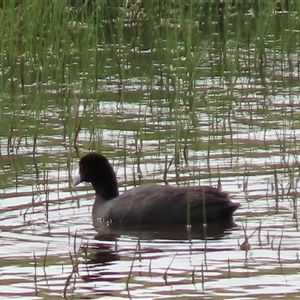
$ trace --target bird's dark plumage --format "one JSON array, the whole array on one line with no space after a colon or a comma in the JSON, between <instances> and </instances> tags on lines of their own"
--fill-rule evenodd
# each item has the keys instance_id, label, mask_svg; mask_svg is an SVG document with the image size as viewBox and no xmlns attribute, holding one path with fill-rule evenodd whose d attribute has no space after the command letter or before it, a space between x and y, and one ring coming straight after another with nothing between
<instances>
[{"instance_id":1,"label":"bird's dark plumage","mask_svg":"<svg viewBox=\"0 0 300 300\"><path fill-rule=\"evenodd\" d=\"M96 196L93 208L93 220L99 220L126 223L149 224L181 224L192 224L208 222L218 222L224 220L231 220L233 213L241 204L230 202L227 194L209 186L194 186L182 187L166 185L147 185L133 188L119 195L116 175L110 163L103 155L95 153L89 153L81 158L79 165L80 175L74 180L74 186L83 181L91 183L96 193Z\"/></svg>"}]
</instances>

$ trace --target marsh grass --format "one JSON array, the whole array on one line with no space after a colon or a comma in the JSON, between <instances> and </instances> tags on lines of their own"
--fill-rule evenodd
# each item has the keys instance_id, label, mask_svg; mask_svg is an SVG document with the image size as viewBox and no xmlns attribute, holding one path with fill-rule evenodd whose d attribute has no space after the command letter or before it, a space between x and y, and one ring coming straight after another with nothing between
<instances>
[{"instance_id":1,"label":"marsh grass","mask_svg":"<svg viewBox=\"0 0 300 300\"><path fill-rule=\"evenodd\" d=\"M232 57L226 54L227 50L233 44L226 33L235 21L231 16L231 11L236 9L238 14L243 14L244 10L238 11L236 7L221 7L221 15L217 14L217 2L197 6L194 2L180 1L173 6L156 9L151 6L137 4L127 8L122 4L118 7L100 9L97 5L93 6L78 3L76 7L69 6L65 1L53 4L21 3L16 7L4 6L5 16L2 20L4 28L15 22L23 40L19 43L8 36L1 45L5 47L7 42L11 42L10 52L15 54L15 68L17 68L18 55L22 55L21 64L21 95L26 96L26 86L34 84L38 85L36 101L29 103L29 109L40 111L44 96L41 84L52 81L59 92L77 81L80 95L89 95L91 90L97 90L100 83L99 79L116 76L118 101L123 103L126 80L137 74L146 78L149 83L155 82L155 76L159 76L164 97L176 119L176 135L169 141L175 144L174 153L175 158L174 163L179 164L179 153L187 153L190 128L184 129L187 125L182 123L182 105L192 112L193 129L198 127L194 112L198 108L196 80L200 74L199 67L206 63L207 57L211 58L211 77L220 76L225 80L235 76L236 80L228 84L232 91L237 78L243 73L234 65L238 62L240 52L237 47ZM80 156L78 137L81 130L90 129L90 140L84 147L95 149L101 141L101 136L95 136L93 127L105 126L104 122L98 123L97 114L93 114L91 122L85 123L91 115L86 109L90 100L84 100L81 117L75 117L76 123L74 130L70 108L73 104L69 94L62 120L64 128L64 141L68 136L69 144L69 151L75 150L77 156ZM270 25L264 23L266 14L273 21L272 4L255 8L260 13L251 18L251 22L257 22L257 28L263 28L256 33L265 38L265 33L270 31ZM141 30L145 18L149 21L148 27L152 28L152 47L147 55L139 55L135 48L143 49L143 45L150 46ZM41 116L36 114L32 134L34 152L37 145L38 136L42 134L39 127ZM13 114L15 120L11 125L8 149L12 149L12 139L14 135L15 123L19 123L20 109ZM154 24L159 20L149 16L154 12L163 17L164 24ZM263 46L258 44L259 70L263 67L260 50ZM28 20L32 14L41 20L38 25ZM204 32L198 31L199 15L202 25L208 26ZM243 35L237 33L236 45L241 45ZM231 100L221 103L222 107L231 106ZM108 20L104 19L112 13L115 18ZM13 10L17 10L18 14L11 19ZM113 47L107 47L107 41L113 42ZM216 102L209 107L219 107ZM216 69L214 62L216 62L221 68ZM181 139L185 140L184 146L181 146ZM257 74L264 80L261 71ZM111 62L111 68L107 67L107 62ZM219 27L211 24L219 22ZM26 74L35 74L34 78ZM234 28L239 33L240 27ZM196 133L203 134L196 128ZM144 97L140 94L140 101ZM75 94L70 94L73 99ZM4 77L9 78L8 73ZM30 126L26 124L22 128ZM252 31L247 34L253 35Z\"/></svg>"},{"instance_id":2,"label":"marsh grass","mask_svg":"<svg viewBox=\"0 0 300 300\"><path fill-rule=\"evenodd\" d=\"M0 187L5 190L2 197L6 199L31 196L31 204L16 205L8 209L20 209L25 224L33 211L45 210L45 222L51 221L51 206L63 201L78 200L82 195L61 196L59 192L56 201L49 196L57 190L64 192L71 189L68 183L74 168L74 160L87 151L105 152L118 168L121 186L133 186L149 182L163 182L167 184L188 184L204 182L217 186L227 178L238 178L249 208L259 198L265 198L269 215L281 213L283 200L291 199L293 219L297 222L297 186L299 174L297 138L299 107L298 103L299 67L299 21L300 3L296 1L235 1L236 6L227 1L103 1L28 1L1 1L0 34L1 90L0 113L1 122L0 131ZM243 225L244 236L239 245L246 253L265 239L265 244L278 251L278 259L282 261L283 230L279 239L263 230L263 218L249 234L247 224ZM205 272L209 271L206 255L208 240L203 248L204 260L188 274L194 286L200 281L205 294ZM69 253L72 269L65 283L64 298L72 281L76 282L78 258ZM253 178L268 175L266 187L258 196L251 193ZM126 284L127 292L131 291L130 282L134 281L134 256ZM233 260L228 258L227 277L236 277ZM176 260L176 254L164 274L166 283L171 263ZM53 179L52 171L68 170L57 174L59 179ZM291 130L295 137L286 138L286 133ZM37 268L38 258L34 252L34 267ZM269 136L270 130L275 130L275 137ZM277 10L276 3L281 3L282 10ZM141 255L141 250L137 248L134 255ZM293 153L293 162L289 161L289 153ZM276 98L277 93L283 97L280 101ZM37 294L36 270L34 280ZM264 137L259 136L255 133L264 132ZM150 262L149 273L154 273ZM60 183L65 183L67 187L62 189ZM266 161L258 160L262 155Z\"/></svg>"},{"instance_id":3,"label":"marsh grass","mask_svg":"<svg viewBox=\"0 0 300 300\"><path fill-rule=\"evenodd\" d=\"M134 263L137 255L141 256L140 255L140 241L138 241L136 245L136 249L135 249L132 261L129 272L128 271L128 276L126 280L126 290L128 294L128 297L131 299L129 283L130 283L130 278L131 278L134 266Z\"/></svg>"}]
</instances>

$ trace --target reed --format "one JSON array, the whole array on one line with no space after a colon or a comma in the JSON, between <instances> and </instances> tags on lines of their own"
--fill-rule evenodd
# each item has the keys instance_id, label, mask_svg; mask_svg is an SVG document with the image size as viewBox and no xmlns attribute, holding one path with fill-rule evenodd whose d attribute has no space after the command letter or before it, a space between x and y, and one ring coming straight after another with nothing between
<instances>
[{"instance_id":1,"label":"reed","mask_svg":"<svg viewBox=\"0 0 300 300\"><path fill-rule=\"evenodd\" d=\"M3 189L15 188L1 197L31 196L32 204L19 206L23 212L23 222L28 221L29 210L41 205L46 210L45 221L50 220L50 194L69 182L78 157L87 151L106 151L121 168L121 184L138 185L148 180L142 169L149 160L154 170L152 181L185 184L182 170L188 166L191 175L188 179L195 182L204 181L217 185L219 178L239 178L250 209L255 202L250 186L256 176L269 175L262 198L266 198L267 208L280 214L282 200L292 199L293 215L297 220L298 148L296 144L299 125L297 102L299 79L299 1L199 1L192 0L162 1L157 0L149 1L54 1L18 0L1 2L0 35L1 92L0 111L0 155L0 184ZM257 228L250 235L246 224L240 249L245 250L246 268L250 245L255 247L254 236L256 231L258 245L262 247L264 237L271 250L278 250L278 260L283 260L283 233L277 248L274 234L262 230L263 221L257 221ZM76 275L77 260L70 255L72 268L65 283L64 298L72 280ZM201 280L203 293L205 292L205 273L208 269L206 238ZM133 276L134 256L126 283L128 294ZM228 257L228 278L234 275L234 261ZM37 293L37 258L34 253L34 284ZM51 186L53 178L50 171L60 170L55 187ZM58 200L71 201L72 195L68 197L58 193ZM163 276L166 282L174 257ZM294 138L284 138L289 129L293 130ZM131 172L128 166L133 160L137 172ZM275 138L269 137L270 129L279 132ZM289 153L294 153L293 164L286 158ZM195 267L190 276L195 285ZM22 193L21 188L30 185L30 190ZM255 160L264 155L265 163ZM149 273L154 276L150 260ZM141 252L137 247L135 255ZM266 135L261 139L260 132Z\"/></svg>"},{"instance_id":2,"label":"reed","mask_svg":"<svg viewBox=\"0 0 300 300\"><path fill-rule=\"evenodd\" d=\"M165 284L168 284L168 272L174 260L178 253L176 252L172 258L162 277L163 277Z\"/></svg>"},{"instance_id":3,"label":"reed","mask_svg":"<svg viewBox=\"0 0 300 300\"><path fill-rule=\"evenodd\" d=\"M295 18L289 14L285 16L273 15L274 4L259 4L253 7L254 14L247 19L249 26L242 25L241 18L252 3L235 6L228 3L221 4L216 1L204 2L200 5L194 1L181 1L167 3L163 8L160 4L132 3L127 7L121 0L118 5L99 0L99 6L83 2L72 3L65 1L54 3L31 1L21 1L11 4L4 2L3 11L2 28L15 28L17 35L12 30L3 32L7 38L1 44L3 51L2 60L4 64L3 73L9 61L9 73L3 74L2 86L4 91L9 87L4 84L9 77L12 85L8 88L13 96L20 94L27 97L27 85L36 85L37 98L29 103L29 109L36 109L36 115L31 117L36 121L32 136L36 148L38 138L41 134L39 125L41 106L45 97L42 84L50 81L54 88L68 96L62 115L67 116L61 120L64 127L64 139L68 131L71 142L74 131L70 108L74 103L68 91L70 84L78 82L80 95L89 95L91 90L97 91L101 79L117 75L118 84L117 91L119 102L123 102L125 95L125 81L137 74L147 79L149 86L155 82L155 76L159 75L161 82L161 95L177 119L176 131L172 139L175 143L175 163L178 163L178 153L184 151L179 146L180 139L186 138L182 116L190 112L194 123L199 104L197 100L198 91L196 80L206 75L201 73L200 67L207 64L207 57L211 57L210 75L214 78L221 76L220 86L228 79L231 91L239 76L243 76L239 59L242 54L240 50L241 45L249 48L253 46L250 41L257 41L256 71L253 75L258 76L265 87L266 70L265 39L276 28L278 36L281 27L273 25L279 22L290 28L289 37L282 42L281 47L283 56L292 39ZM96 116L93 112L98 110L89 109L83 119L95 121L88 123L83 127L76 125L74 143L70 143L70 151L75 150L79 154L77 139L80 131L86 129L94 131ZM92 134L90 143L94 149L102 137ZM232 47L232 34L235 34L235 52L228 52ZM18 117L12 124L10 132L14 136L15 124L20 122ZM222 103L223 109L231 106L231 99ZM293 2L289 8L299 10L298 5ZM209 108L217 107L217 102L208 103ZM38 24L31 22L32 17L41 20ZM142 52L142 48L150 49L146 56ZM12 137L7 146L12 148ZM289 45L289 51L293 51L293 46ZM113 44L106 48L107 43ZM99 100L99 94L94 95ZM21 115L15 112L14 116Z\"/></svg>"}]
</instances>

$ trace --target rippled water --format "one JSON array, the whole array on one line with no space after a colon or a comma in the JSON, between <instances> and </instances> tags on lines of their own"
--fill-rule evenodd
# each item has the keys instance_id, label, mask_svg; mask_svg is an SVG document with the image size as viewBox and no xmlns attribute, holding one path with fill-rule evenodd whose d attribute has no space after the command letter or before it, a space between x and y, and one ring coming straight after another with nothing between
<instances>
[{"instance_id":1,"label":"rippled water","mask_svg":"<svg viewBox=\"0 0 300 300\"><path fill-rule=\"evenodd\" d=\"M236 299L297 298L300 292L298 211L297 207L299 178L300 102L298 86L280 88L266 98L261 94L262 87L240 76L233 88L215 78L196 81L197 103L194 113L188 113L182 99L173 105L158 95L162 86L156 85L151 87L154 97L147 91L148 87L142 78L133 78L124 84L124 98L118 102L110 99L94 100L94 93L85 98L75 89L70 108L51 99L51 84L47 89L44 106L35 112L20 104L15 116L8 99L3 99L3 117L15 118L11 139L4 135L0 137L1 164L0 173L1 184L0 221L0 298L57 299L63 297L70 299L107 299L125 297L151 299L179 297L183 299ZM109 157L117 173L121 190L143 183L153 182L183 185L210 184L216 187L220 182L223 190L229 192L232 200L243 205L235 214L236 228L218 228L205 240L188 233L169 230L162 236L156 232L141 232L121 230L112 234L98 234L92 225L91 208L94 196L90 186L75 189L70 185L78 167L78 159L68 151L73 145L80 120L82 121L76 143L82 156L89 149L97 149ZM116 96L119 92L118 82L99 81L99 92L110 92ZM32 133L35 129L38 133L37 139ZM65 128L66 119L70 125L69 129Z\"/></svg>"},{"instance_id":2,"label":"rippled water","mask_svg":"<svg viewBox=\"0 0 300 300\"><path fill-rule=\"evenodd\" d=\"M5 156L6 164L2 172L0 269L1 275L0 295L2 300L8 297L35 299L56 299L63 295L74 299L126 297L150 299L179 297L188 299L200 297L213 298L242 298L253 299L273 296L297 297L299 290L299 260L298 247L300 240L297 224L297 202L298 168L298 128L292 129L286 113L278 119L277 107L270 106L268 115L274 122L274 129L266 128L259 122L249 130L243 123L241 114L257 112L240 109L250 103L240 103L233 107L232 114L236 118L231 121L235 128L228 129L225 117L218 120L223 123L222 136L201 135L192 140L201 140L201 145L190 142L188 166L181 165L179 178L176 177L176 169L172 164L167 177L171 184L199 184L217 184L220 177L223 190L230 192L233 201L243 204L235 214L236 228L226 231L216 239L203 240L199 239L183 240L170 238L164 239L150 237L138 239L139 233L123 233L114 241L111 236L98 236L92 225L91 217L92 191L87 194L86 189L76 190L69 186L70 181L66 156L58 135L42 137L36 154L38 173L35 172L33 153L20 141L20 154L15 153ZM143 110L143 131L145 135L139 145L142 156L138 173L134 153L136 149L135 132L127 129L101 129L101 142L111 148L107 152L113 162L123 189L134 182L133 177L143 176L144 181L162 181L165 162L172 148L167 137L163 135L174 121L168 119L168 110L152 114L146 102L140 104L123 102L120 109L118 102L102 101L97 104L97 113L104 120L118 110L120 114L116 123L123 126L127 119L130 124L133 114L138 119ZM200 112L198 116L205 125L201 127L201 132L208 133L216 124L206 112ZM151 138L152 128L158 128L157 122L161 122L162 139ZM70 175L76 174L78 159L71 158ZM60 154L57 163L50 158L54 148ZM209 151L202 148L213 140L217 146ZM79 141L84 143L88 134L84 129L80 134ZM246 237L251 247L248 251L242 250ZM128 150L127 156L121 151L114 152L113 148ZM55 115L55 109L50 107L49 114ZM2 153L6 142L2 137ZM281 149L282 144L289 145L288 149ZM42 144L51 144L50 150ZM17 169L13 169L16 164L22 165ZM282 102L282 109L288 108ZM164 148L160 154L158 147ZM293 107L296 114L299 108ZM243 147L230 147L239 144ZM300 100L294 96L295 102Z\"/></svg>"}]
</instances>

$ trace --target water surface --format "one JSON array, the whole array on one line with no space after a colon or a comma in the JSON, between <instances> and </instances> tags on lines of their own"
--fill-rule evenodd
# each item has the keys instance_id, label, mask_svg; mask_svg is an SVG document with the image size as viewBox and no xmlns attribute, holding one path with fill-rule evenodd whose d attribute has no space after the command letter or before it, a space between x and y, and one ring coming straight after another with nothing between
<instances>
[{"instance_id":1,"label":"water surface","mask_svg":"<svg viewBox=\"0 0 300 300\"><path fill-rule=\"evenodd\" d=\"M112 76L104 80L99 79L97 92L92 88L82 91L79 83L75 81L66 95L59 94L51 82L45 83L39 104L34 109L27 104L32 101L34 86L25 87L25 96L13 97L5 94L1 100L0 160L0 242L0 298L45 299L111 299L116 298L171 299L177 297L184 299L234 299L297 298L299 294L299 251L300 237L298 229L299 144L300 138L299 110L300 102L296 68L294 73L281 69L277 60L267 69L278 77L267 77L273 90L267 96L259 78L248 77L247 69L255 67L251 59L242 65L241 74L233 83L216 76L200 76L195 81L195 93L190 104L181 93L175 94L177 101L167 96L174 91L166 88L164 75L151 83L141 76L124 79L120 91L120 81ZM78 154L82 155L90 150L101 151L110 159L117 173L121 191L138 185L152 182L179 185L206 185L219 186L230 194L232 201L242 203L235 215L236 227L224 229L206 237L190 235L187 231L181 232L170 230L162 236L156 232L121 231L102 235L92 227L91 208L94 196L91 186L73 188L71 183L78 170ZM204 74L217 57L207 57L201 67ZM285 79L295 78L295 84L284 85ZM289 57L295 66L298 62L296 54Z\"/></svg>"}]
</instances>

